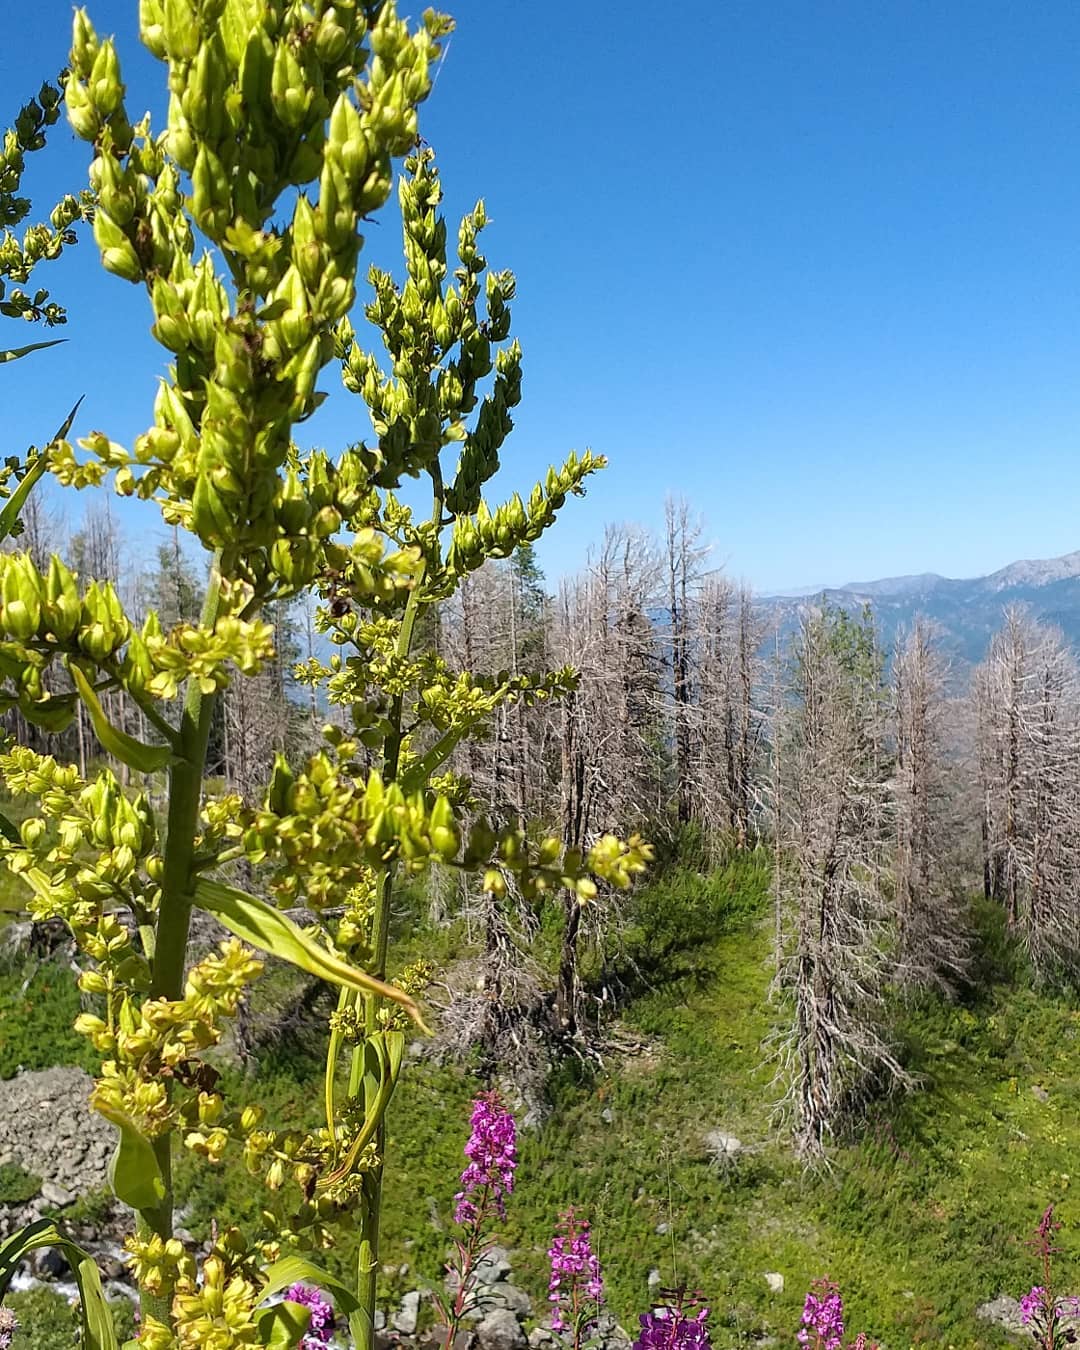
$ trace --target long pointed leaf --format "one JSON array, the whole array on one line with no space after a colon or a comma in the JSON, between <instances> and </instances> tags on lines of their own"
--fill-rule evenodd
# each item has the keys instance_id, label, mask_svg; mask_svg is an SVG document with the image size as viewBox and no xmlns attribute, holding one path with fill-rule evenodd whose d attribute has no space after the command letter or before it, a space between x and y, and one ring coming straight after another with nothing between
<instances>
[{"instance_id":1,"label":"long pointed leaf","mask_svg":"<svg viewBox=\"0 0 1080 1350\"><path fill-rule=\"evenodd\" d=\"M38 456L0 512L0 539L8 537L13 531L23 507L32 489L48 467L48 446ZM50 447L67 436L84 396L81 396L73 407L64 422L49 443Z\"/></svg>"},{"instance_id":2,"label":"long pointed leaf","mask_svg":"<svg viewBox=\"0 0 1080 1350\"><path fill-rule=\"evenodd\" d=\"M149 774L162 769L169 763L173 753L172 748L166 745L162 746L149 745L117 728L109 721L93 687L85 675L75 663L69 661L68 668L80 696L88 711L96 736L104 749L132 769L145 774Z\"/></svg>"},{"instance_id":3,"label":"long pointed leaf","mask_svg":"<svg viewBox=\"0 0 1080 1350\"><path fill-rule=\"evenodd\" d=\"M374 1136L390 1102L399 1076L405 1040L403 1032L391 1030L375 1033L367 1038L364 1046L373 1048L378 1061L379 1084L374 1103L368 1110L362 1127L333 1171L318 1181L318 1189L324 1190L341 1181L351 1173L363 1150Z\"/></svg>"},{"instance_id":4,"label":"long pointed leaf","mask_svg":"<svg viewBox=\"0 0 1080 1350\"><path fill-rule=\"evenodd\" d=\"M19 348L0 351L0 364L10 362L21 358L33 352L53 347L67 341L66 339L55 339L27 345Z\"/></svg>"},{"instance_id":5,"label":"long pointed leaf","mask_svg":"<svg viewBox=\"0 0 1080 1350\"><path fill-rule=\"evenodd\" d=\"M18 1265L27 1253L42 1247L55 1247L61 1250L74 1271L81 1295L82 1345L86 1350L119 1350L111 1313L103 1291L96 1262L80 1247L62 1235L51 1220L41 1219L17 1232L0 1245L0 1299L4 1295Z\"/></svg>"},{"instance_id":6,"label":"long pointed leaf","mask_svg":"<svg viewBox=\"0 0 1080 1350\"><path fill-rule=\"evenodd\" d=\"M300 1256L286 1256L275 1262L263 1272L265 1283L261 1293L263 1299L290 1287L296 1283L308 1283L332 1293L337 1311L347 1315L360 1306L357 1296L347 1285L320 1267Z\"/></svg>"},{"instance_id":7,"label":"long pointed leaf","mask_svg":"<svg viewBox=\"0 0 1080 1350\"><path fill-rule=\"evenodd\" d=\"M21 838L17 826L4 814L0 812L0 835L9 842L17 845L21 843Z\"/></svg>"},{"instance_id":8,"label":"long pointed leaf","mask_svg":"<svg viewBox=\"0 0 1080 1350\"><path fill-rule=\"evenodd\" d=\"M201 908L215 915L226 928L244 941L317 977L337 985L343 985L392 1000L400 1004L421 1029L427 1031L415 1001L401 990L350 965L322 947L278 909L264 900L222 883L203 878L196 885L195 902Z\"/></svg>"}]
</instances>

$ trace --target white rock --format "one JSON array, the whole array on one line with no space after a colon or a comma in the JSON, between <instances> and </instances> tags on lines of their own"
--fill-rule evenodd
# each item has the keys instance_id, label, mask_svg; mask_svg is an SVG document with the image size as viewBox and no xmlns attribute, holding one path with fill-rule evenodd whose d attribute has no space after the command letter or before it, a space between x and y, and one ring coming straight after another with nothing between
<instances>
[{"instance_id":1,"label":"white rock","mask_svg":"<svg viewBox=\"0 0 1080 1350\"><path fill-rule=\"evenodd\" d=\"M783 1274L778 1272L765 1272L764 1278L770 1290L774 1293L782 1293L785 1287L785 1283Z\"/></svg>"},{"instance_id":2,"label":"white rock","mask_svg":"<svg viewBox=\"0 0 1080 1350\"><path fill-rule=\"evenodd\" d=\"M420 1292L415 1290L407 1293L403 1296L399 1311L392 1317L392 1326L403 1335L413 1335L417 1328L421 1296Z\"/></svg>"}]
</instances>

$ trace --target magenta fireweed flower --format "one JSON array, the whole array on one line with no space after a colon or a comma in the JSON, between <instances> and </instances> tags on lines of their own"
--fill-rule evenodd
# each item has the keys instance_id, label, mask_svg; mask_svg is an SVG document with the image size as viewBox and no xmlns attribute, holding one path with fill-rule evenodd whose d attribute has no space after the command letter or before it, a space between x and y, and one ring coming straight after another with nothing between
<instances>
[{"instance_id":1,"label":"magenta fireweed flower","mask_svg":"<svg viewBox=\"0 0 1080 1350\"><path fill-rule=\"evenodd\" d=\"M465 1226L480 1218L480 1208L492 1203L500 1217L505 1217L504 1197L512 1193L514 1174L517 1164L515 1119L503 1106L497 1092L489 1092L475 1099L471 1119L471 1135L464 1150L469 1162L461 1176L462 1190L455 1195L454 1221ZM479 1195L481 1204L479 1209L475 1200Z\"/></svg>"},{"instance_id":2,"label":"magenta fireweed flower","mask_svg":"<svg viewBox=\"0 0 1080 1350\"><path fill-rule=\"evenodd\" d=\"M573 1329L576 1344L582 1334L594 1327L599 1304L603 1301L604 1289L599 1259L592 1250L588 1220L580 1219L572 1207L560 1216L556 1234L548 1251L551 1267L548 1296L551 1307L551 1329L556 1332Z\"/></svg>"},{"instance_id":3,"label":"magenta fireweed flower","mask_svg":"<svg viewBox=\"0 0 1080 1350\"><path fill-rule=\"evenodd\" d=\"M0 1350L7 1350L11 1346L14 1335L19 1328L19 1322L12 1310L0 1307Z\"/></svg>"},{"instance_id":4,"label":"magenta fireweed flower","mask_svg":"<svg viewBox=\"0 0 1080 1350\"><path fill-rule=\"evenodd\" d=\"M310 1313L309 1327L301 1343L301 1350L328 1350L329 1336L334 1326L334 1316L332 1307L317 1288L299 1283L295 1283L285 1292L285 1299L308 1308Z\"/></svg>"},{"instance_id":5,"label":"magenta fireweed flower","mask_svg":"<svg viewBox=\"0 0 1080 1350\"><path fill-rule=\"evenodd\" d=\"M710 1350L711 1343L706 1324L710 1309L695 1296L687 1296L681 1291L676 1291L671 1297L671 1301L639 1316L640 1329L637 1340L633 1344L632 1350Z\"/></svg>"},{"instance_id":6,"label":"magenta fireweed flower","mask_svg":"<svg viewBox=\"0 0 1080 1350\"><path fill-rule=\"evenodd\" d=\"M1028 1325L1032 1320L1042 1312L1046 1296L1046 1290L1041 1286L1033 1286L1028 1294L1021 1296L1020 1303L1021 1320L1024 1325Z\"/></svg>"},{"instance_id":7,"label":"magenta fireweed flower","mask_svg":"<svg viewBox=\"0 0 1080 1350\"><path fill-rule=\"evenodd\" d=\"M811 1290L807 1293L802 1314L802 1327L797 1334L797 1339L802 1345L812 1347L812 1350L841 1350L844 1336L843 1304L838 1285L826 1279L819 1279L813 1283Z\"/></svg>"}]
</instances>

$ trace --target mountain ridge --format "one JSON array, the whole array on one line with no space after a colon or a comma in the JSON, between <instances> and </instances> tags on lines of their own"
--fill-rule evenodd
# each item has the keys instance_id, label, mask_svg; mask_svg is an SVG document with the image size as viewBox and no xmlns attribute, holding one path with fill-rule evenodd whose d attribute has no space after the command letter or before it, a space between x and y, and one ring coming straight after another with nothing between
<instances>
[{"instance_id":1,"label":"mountain ridge","mask_svg":"<svg viewBox=\"0 0 1080 1350\"><path fill-rule=\"evenodd\" d=\"M758 607L778 624L781 634L794 630L801 612L822 600L841 608L871 606L884 644L891 646L902 629L909 627L918 613L931 620L938 629L943 650L955 662L965 667L982 660L1009 604L1023 605L1037 620L1058 626L1073 646L1080 652L1080 549L1054 558L1017 560L989 574L972 578L949 578L930 572L859 582L784 595L759 596Z\"/></svg>"}]
</instances>

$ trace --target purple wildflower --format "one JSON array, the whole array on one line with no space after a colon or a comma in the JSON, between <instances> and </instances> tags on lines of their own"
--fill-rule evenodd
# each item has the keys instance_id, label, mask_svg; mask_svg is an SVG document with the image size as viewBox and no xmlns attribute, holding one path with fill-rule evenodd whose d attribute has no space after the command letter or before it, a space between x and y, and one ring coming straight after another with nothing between
<instances>
[{"instance_id":1,"label":"purple wildflower","mask_svg":"<svg viewBox=\"0 0 1080 1350\"><path fill-rule=\"evenodd\" d=\"M710 1309L693 1297L686 1297L682 1291L677 1291L669 1303L658 1307L639 1317L640 1330L631 1350L710 1350L711 1342L706 1324Z\"/></svg>"},{"instance_id":2,"label":"purple wildflower","mask_svg":"<svg viewBox=\"0 0 1080 1350\"><path fill-rule=\"evenodd\" d=\"M15 1333L19 1328L19 1322L13 1311L7 1308L0 1307L0 1350L7 1350L11 1345Z\"/></svg>"},{"instance_id":3,"label":"purple wildflower","mask_svg":"<svg viewBox=\"0 0 1080 1350\"><path fill-rule=\"evenodd\" d=\"M551 1265L548 1294L551 1305L551 1329L556 1332L572 1329L574 1333L574 1345L578 1344L581 1334L595 1326L597 1308L605 1295L599 1259L592 1250L588 1220L580 1219L571 1206L560 1218L557 1231L548 1253Z\"/></svg>"},{"instance_id":4,"label":"purple wildflower","mask_svg":"<svg viewBox=\"0 0 1080 1350\"><path fill-rule=\"evenodd\" d=\"M301 1342L301 1350L328 1350L328 1339L334 1325L334 1316L332 1307L317 1288L297 1283L289 1288L284 1295L287 1300L309 1308L310 1316L308 1331Z\"/></svg>"},{"instance_id":5,"label":"purple wildflower","mask_svg":"<svg viewBox=\"0 0 1080 1350\"><path fill-rule=\"evenodd\" d=\"M499 1215L505 1217L504 1197L513 1191L514 1172L517 1164L516 1143L516 1128L514 1118L503 1106L497 1092L489 1092L475 1099L471 1119L471 1135L464 1150L469 1162L461 1176L462 1190L455 1195L454 1222L464 1225L476 1222L484 1205L493 1204ZM475 1198L479 1195L482 1199L479 1208Z\"/></svg>"},{"instance_id":6,"label":"purple wildflower","mask_svg":"<svg viewBox=\"0 0 1080 1350\"><path fill-rule=\"evenodd\" d=\"M1031 1321L1042 1313L1046 1296L1046 1289L1041 1286L1033 1286L1028 1294L1021 1296L1020 1303L1021 1320L1024 1325L1028 1325Z\"/></svg>"},{"instance_id":7,"label":"purple wildflower","mask_svg":"<svg viewBox=\"0 0 1080 1350\"><path fill-rule=\"evenodd\" d=\"M805 1299L802 1317L802 1327L796 1336L801 1345L813 1347L813 1350L841 1350L844 1334L843 1305L838 1285L826 1279L818 1279L812 1286Z\"/></svg>"}]
</instances>

